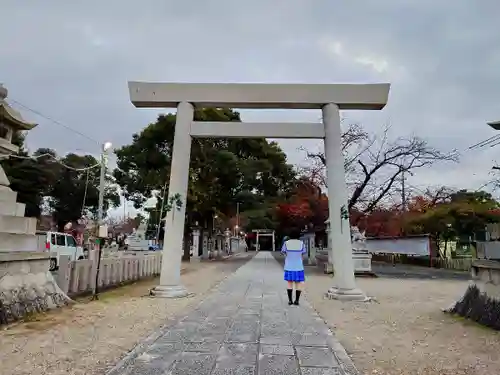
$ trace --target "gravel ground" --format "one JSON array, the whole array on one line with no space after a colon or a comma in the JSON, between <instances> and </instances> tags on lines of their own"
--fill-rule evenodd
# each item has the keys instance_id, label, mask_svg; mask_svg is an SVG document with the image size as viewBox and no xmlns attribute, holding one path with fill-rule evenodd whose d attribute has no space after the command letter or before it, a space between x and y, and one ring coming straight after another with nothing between
<instances>
[{"instance_id":1,"label":"gravel ground","mask_svg":"<svg viewBox=\"0 0 500 375\"><path fill-rule=\"evenodd\" d=\"M321 274L315 270L309 270L306 285L306 297L335 333L350 355L361 374L450 375L500 375L500 334L460 318L455 317L442 313L440 308L447 307L465 292L468 282L462 280L398 278L357 278L358 286L369 295L376 297L377 302L365 303L343 302L325 299L323 295L332 282L331 277Z\"/></svg>"},{"instance_id":2,"label":"gravel ground","mask_svg":"<svg viewBox=\"0 0 500 375\"><path fill-rule=\"evenodd\" d=\"M254 254L250 253L223 262L197 263L188 264L182 278L184 284L195 296L188 298L175 300L167 299L155 299L147 296L149 289L157 285L158 280L144 281L103 293L99 301L88 302L88 298L79 300L74 306L39 315L29 321L9 326L0 331L0 375L45 375L80 374L93 375L102 374L122 357L139 342L150 334L159 326L178 316L185 314L202 300L211 288L246 262Z\"/></svg>"}]
</instances>

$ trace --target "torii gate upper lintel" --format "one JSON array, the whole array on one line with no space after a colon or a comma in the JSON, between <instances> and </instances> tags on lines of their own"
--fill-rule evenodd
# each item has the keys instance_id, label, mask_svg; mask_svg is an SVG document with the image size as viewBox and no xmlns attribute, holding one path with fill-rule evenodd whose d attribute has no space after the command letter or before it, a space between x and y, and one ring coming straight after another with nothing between
<instances>
[{"instance_id":1,"label":"torii gate upper lintel","mask_svg":"<svg viewBox=\"0 0 500 375\"><path fill-rule=\"evenodd\" d=\"M169 189L169 197L178 194L185 200L188 185L191 137L255 137L278 138L324 138L325 149L331 233L335 250L330 249L334 268L334 285L327 293L332 298L351 300L363 300L367 298L362 291L356 288L348 217L346 213L347 191L341 145L340 110L381 110L387 103L390 87L389 83L371 84L268 84L246 83L166 83L128 82L131 102L137 107L160 108L177 108L177 113ZM193 122L194 107L206 107L253 108L260 109L276 108L295 109L322 109L323 123L253 123ZM160 284L151 292L158 297L180 297L189 294L180 281L181 252L184 229L185 203L180 211L167 213L162 265Z\"/></svg>"}]
</instances>

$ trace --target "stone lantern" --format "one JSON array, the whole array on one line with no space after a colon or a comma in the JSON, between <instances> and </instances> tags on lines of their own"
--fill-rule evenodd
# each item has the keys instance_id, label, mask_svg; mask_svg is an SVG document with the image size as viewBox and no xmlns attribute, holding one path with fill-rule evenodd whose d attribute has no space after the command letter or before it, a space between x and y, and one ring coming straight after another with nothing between
<instances>
[{"instance_id":1,"label":"stone lantern","mask_svg":"<svg viewBox=\"0 0 500 375\"><path fill-rule=\"evenodd\" d=\"M360 232L358 226L350 227L351 237L351 247L355 274L359 275L364 274L372 274L371 262L372 256L368 251L366 245L366 238L364 234ZM333 272L333 256L334 246L330 232L331 232L331 223L329 218L325 222L326 226L328 250L328 262L325 266L325 273Z\"/></svg>"},{"instance_id":2,"label":"stone lantern","mask_svg":"<svg viewBox=\"0 0 500 375\"><path fill-rule=\"evenodd\" d=\"M69 298L58 286L49 270L49 260L52 254L45 250L45 240L41 244L43 248L39 248L36 233L37 218L24 218L25 204L17 202L17 193L11 190L9 180L0 164L0 325L22 318L30 312L41 311L61 306L70 302ZM8 105L5 99L8 93L7 89L0 84L0 157L5 157L18 152L19 148L11 142L17 131L27 131L33 129L37 124L27 122L22 118L21 114ZM70 267L66 267L65 271L60 269L61 278L67 279L64 274Z\"/></svg>"},{"instance_id":3,"label":"stone lantern","mask_svg":"<svg viewBox=\"0 0 500 375\"><path fill-rule=\"evenodd\" d=\"M3 169L0 164L0 216L1 220L0 229L0 252L5 251L26 251L26 242L27 238L22 239L26 235L34 236L36 228L36 218L24 218L25 208L25 204L16 202L17 194L9 188L10 183ZM6 100L8 92L6 88L0 84L0 158L4 158L19 151L19 147L11 143L16 132L32 130L36 124L25 121L19 112L10 107ZM32 236L28 242L32 242L35 240ZM23 243L22 249L17 247ZM35 248L29 250L37 250Z\"/></svg>"}]
</instances>

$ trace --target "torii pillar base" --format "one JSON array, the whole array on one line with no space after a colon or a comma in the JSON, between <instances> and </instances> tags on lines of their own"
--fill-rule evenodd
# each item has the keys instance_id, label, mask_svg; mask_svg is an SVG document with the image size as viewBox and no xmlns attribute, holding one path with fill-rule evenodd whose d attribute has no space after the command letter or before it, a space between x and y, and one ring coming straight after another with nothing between
<instances>
[{"instance_id":1,"label":"torii pillar base","mask_svg":"<svg viewBox=\"0 0 500 375\"><path fill-rule=\"evenodd\" d=\"M183 285L171 286L163 286L159 285L150 291L150 295L155 297L164 298L181 298L190 296L190 294L187 290Z\"/></svg>"},{"instance_id":2,"label":"torii pillar base","mask_svg":"<svg viewBox=\"0 0 500 375\"><path fill-rule=\"evenodd\" d=\"M328 299L332 299L344 301L354 301L367 302L371 301L371 298L367 296L359 289L343 289L332 287L327 291L325 295Z\"/></svg>"}]
</instances>

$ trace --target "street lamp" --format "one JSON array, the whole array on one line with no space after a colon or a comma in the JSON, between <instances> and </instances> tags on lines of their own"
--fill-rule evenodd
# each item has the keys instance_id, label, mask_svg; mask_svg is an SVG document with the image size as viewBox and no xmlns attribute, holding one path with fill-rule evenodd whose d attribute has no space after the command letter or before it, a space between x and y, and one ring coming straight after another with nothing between
<instances>
[{"instance_id":1,"label":"street lamp","mask_svg":"<svg viewBox=\"0 0 500 375\"><path fill-rule=\"evenodd\" d=\"M103 224L103 217L105 185L105 176L108 158L108 153L112 146L111 142L106 142L102 145L102 149L100 157L100 177L99 188L98 211L98 233L99 241L98 256L97 269L94 286L93 295L92 299L97 301L99 292L98 289L98 283L100 268L102 252L102 239L107 236L107 232Z\"/></svg>"},{"instance_id":2,"label":"street lamp","mask_svg":"<svg viewBox=\"0 0 500 375\"><path fill-rule=\"evenodd\" d=\"M213 221L212 225L213 223L212 227L214 234L216 230L215 224L216 222L216 220L218 217L217 213L216 215L215 213L213 216Z\"/></svg>"},{"instance_id":3,"label":"street lamp","mask_svg":"<svg viewBox=\"0 0 500 375\"><path fill-rule=\"evenodd\" d=\"M102 145L102 151L100 157L100 176L99 189L98 212L98 221L99 229L103 222L103 213L105 182L105 174L107 165L108 157L108 153L112 146L111 142L107 142Z\"/></svg>"},{"instance_id":4,"label":"street lamp","mask_svg":"<svg viewBox=\"0 0 500 375\"><path fill-rule=\"evenodd\" d=\"M492 121L486 123L495 130L500 130L500 120L496 121Z\"/></svg>"}]
</instances>

